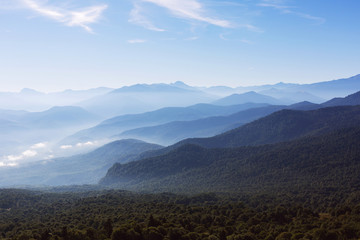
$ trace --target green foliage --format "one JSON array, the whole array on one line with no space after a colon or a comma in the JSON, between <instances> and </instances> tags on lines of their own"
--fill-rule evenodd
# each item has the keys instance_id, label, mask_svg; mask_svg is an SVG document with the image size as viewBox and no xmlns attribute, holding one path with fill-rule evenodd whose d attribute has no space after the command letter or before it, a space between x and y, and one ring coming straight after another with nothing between
<instances>
[{"instance_id":1,"label":"green foliage","mask_svg":"<svg viewBox=\"0 0 360 240\"><path fill-rule=\"evenodd\" d=\"M0 208L0 227L1 239L26 240L30 239L43 240L103 240L107 239L116 240L161 240L165 239L174 240L238 240L287 239L291 240L304 239L357 239L360 235L360 225L359 208L357 204L345 203L340 203L330 208L320 200L321 196L312 195L314 200L312 205L306 203L307 196L302 193L285 196L273 195L245 196L241 194L205 194L188 196L164 193L160 194L138 194L121 191L113 191L74 193L48 193L9 189L0 191L0 203L4 203L9 196L13 201L9 209ZM344 194L343 198L347 200Z\"/></svg>"}]
</instances>

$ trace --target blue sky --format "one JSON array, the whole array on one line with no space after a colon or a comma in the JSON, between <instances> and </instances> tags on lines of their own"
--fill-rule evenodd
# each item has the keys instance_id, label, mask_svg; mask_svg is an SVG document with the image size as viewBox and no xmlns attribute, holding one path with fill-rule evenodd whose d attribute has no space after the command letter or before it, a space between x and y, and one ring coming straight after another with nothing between
<instances>
[{"instance_id":1,"label":"blue sky","mask_svg":"<svg viewBox=\"0 0 360 240\"><path fill-rule=\"evenodd\" d=\"M218 85L241 86L268 84L280 82L308 83L349 77L360 73L360 0L246 0L228 1L206 0L0 0L0 91L18 91L25 87L33 88L41 91L54 91L66 89L84 89L102 86L117 87L139 83L151 83L183 81L191 85L204 86Z\"/></svg>"}]
</instances>

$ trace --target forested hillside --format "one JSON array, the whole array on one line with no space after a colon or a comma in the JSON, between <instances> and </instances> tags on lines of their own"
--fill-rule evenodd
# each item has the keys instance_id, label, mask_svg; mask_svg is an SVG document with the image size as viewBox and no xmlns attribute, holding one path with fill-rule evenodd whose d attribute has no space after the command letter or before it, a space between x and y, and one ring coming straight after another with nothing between
<instances>
[{"instance_id":1,"label":"forested hillside","mask_svg":"<svg viewBox=\"0 0 360 240\"><path fill-rule=\"evenodd\" d=\"M220 191L237 192L282 192L296 189L300 191L308 190L313 191L330 189L334 191L340 191L350 192L359 190L360 162L360 128L348 128L339 130L320 136L306 137L289 142L263 146L220 149L208 149L194 145L184 145L164 155L145 159L127 164L116 164L109 170L107 175L100 183L107 185L112 184L117 187L134 190L185 192Z\"/></svg>"},{"instance_id":2,"label":"forested hillside","mask_svg":"<svg viewBox=\"0 0 360 240\"><path fill-rule=\"evenodd\" d=\"M347 127L358 126L360 121L360 106L340 106L338 107L324 108L308 111L282 110L260 119L220 135L209 138L202 138L188 139L178 144L181 145L185 143L197 144L202 146L211 148L218 147L233 147L249 145L256 145L273 143L295 139L307 135L317 135L328 132L333 130Z\"/></svg>"},{"instance_id":3,"label":"forested hillside","mask_svg":"<svg viewBox=\"0 0 360 240\"><path fill-rule=\"evenodd\" d=\"M183 145L189 144L193 144L208 148L223 148L245 146L250 146L274 143L292 140L300 137L307 136L324 134L334 130L349 127L355 127L359 126L360 118L360 106L341 106L337 107L323 108L314 110L306 111L291 110L287 109L276 112L268 116L259 119L247 124L213 137L205 138L194 138L186 139L175 144L159 150L145 152L138 157L140 159L163 155ZM262 108L258 108L240 112L228 117L239 118L246 117L248 113L256 112ZM295 109L313 105L305 103L293 106Z\"/></svg>"},{"instance_id":4,"label":"forested hillside","mask_svg":"<svg viewBox=\"0 0 360 240\"><path fill-rule=\"evenodd\" d=\"M141 240L206 240L260 240L311 239L318 240L357 239L360 233L359 218L358 192L348 196L337 194L330 198L320 192L311 194L305 192L300 194L292 192L278 195L254 195L250 196L233 194L229 195L222 195L210 193L189 196L166 193L160 194L137 194L121 191L104 191L77 193L48 193L9 189L0 191L0 238L8 240L13 239L22 240L26 239L47 240L103 240L107 239L118 240L128 239Z\"/></svg>"}]
</instances>

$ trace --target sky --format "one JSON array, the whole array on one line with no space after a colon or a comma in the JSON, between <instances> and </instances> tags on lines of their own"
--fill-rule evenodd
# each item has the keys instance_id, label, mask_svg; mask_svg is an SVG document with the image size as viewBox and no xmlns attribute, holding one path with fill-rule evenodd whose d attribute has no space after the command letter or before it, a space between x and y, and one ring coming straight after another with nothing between
<instances>
[{"instance_id":1,"label":"sky","mask_svg":"<svg viewBox=\"0 0 360 240\"><path fill-rule=\"evenodd\" d=\"M360 0L354 0L197 0L0 0L0 91L19 91L23 88L31 88L41 91L49 92L67 89L85 89L103 86L116 88L139 83L168 83L179 81L196 86L212 86L216 85L241 86L272 84L280 82L297 83L311 83L349 77L360 73Z\"/></svg>"}]
</instances>

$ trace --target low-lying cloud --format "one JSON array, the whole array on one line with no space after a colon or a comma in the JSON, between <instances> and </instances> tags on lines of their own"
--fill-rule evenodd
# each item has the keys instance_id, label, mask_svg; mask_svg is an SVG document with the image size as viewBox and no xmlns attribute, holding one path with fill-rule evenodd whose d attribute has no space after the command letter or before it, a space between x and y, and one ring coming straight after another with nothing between
<instances>
[{"instance_id":1,"label":"low-lying cloud","mask_svg":"<svg viewBox=\"0 0 360 240\"><path fill-rule=\"evenodd\" d=\"M61 144L60 149L67 150L65 149L70 149L74 146L70 145L62 145Z\"/></svg>"},{"instance_id":2,"label":"low-lying cloud","mask_svg":"<svg viewBox=\"0 0 360 240\"><path fill-rule=\"evenodd\" d=\"M96 142L89 141L87 142L80 142L76 144L76 147L81 147L92 146L96 144Z\"/></svg>"},{"instance_id":3,"label":"low-lying cloud","mask_svg":"<svg viewBox=\"0 0 360 240\"><path fill-rule=\"evenodd\" d=\"M38 152L34 150L29 149L27 150L22 152L21 154L17 155L8 155L3 158L6 162L15 162L26 159L26 158L30 158L34 157L38 155Z\"/></svg>"},{"instance_id":4,"label":"low-lying cloud","mask_svg":"<svg viewBox=\"0 0 360 240\"><path fill-rule=\"evenodd\" d=\"M13 167L18 166L18 163L12 162L8 163L4 162L0 162L0 167Z\"/></svg>"},{"instance_id":5,"label":"low-lying cloud","mask_svg":"<svg viewBox=\"0 0 360 240\"><path fill-rule=\"evenodd\" d=\"M7 155L2 157L2 161L0 163L0 167L9 167L18 166L19 162L34 158L40 155L39 152L41 153L49 151L48 150L48 143L44 142L34 144L27 149L19 154L13 154Z\"/></svg>"},{"instance_id":6,"label":"low-lying cloud","mask_svg":"<svg viewBox=\"0 0 360 240\"><path fill-rule=\"evenodd\" d=\"M79 148L93 146L97 145L98 142L96 141L88 141L86 142L79 142L73 145L67 144L69 145L61 145L59 148L62 150L67 150L77 148Z\"/></svg>"}]
</instances>

